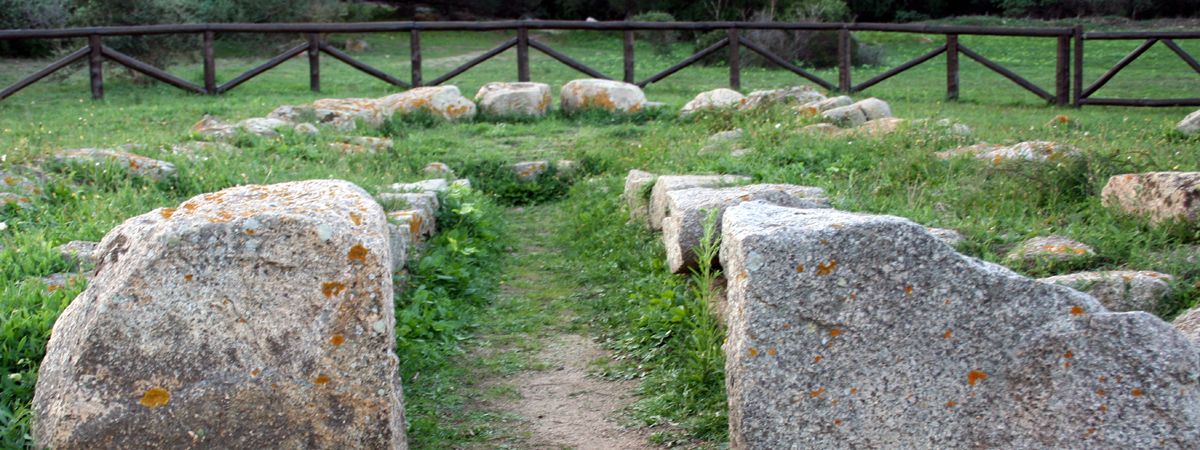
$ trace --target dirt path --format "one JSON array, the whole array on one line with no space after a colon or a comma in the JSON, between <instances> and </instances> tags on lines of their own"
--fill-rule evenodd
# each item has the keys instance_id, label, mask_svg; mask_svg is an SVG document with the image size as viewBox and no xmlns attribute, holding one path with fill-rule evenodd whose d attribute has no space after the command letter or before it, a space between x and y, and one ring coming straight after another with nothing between
<instances>
[{"instance_id":1,"label":"dirt path","mask_svg":"<svg viewBox=\"0 0 1200 450\"><path fill-rule=\"evenodd\" d=\"M491 336L489 340L505 344L479 350L493 357L496 352L520 351L518 347L529 350L527 369L479 381L484 390L509 394L481 401L473 409L506 418L506 433L487 443L489 449L501 444L506 448L539 449L615 450L656 448L648 442L648 431L622 426L624 411L635 399L636 381L610 381L590 374L594 362L607 360L610 354L572 323L576 316L571 310L568 295L575 290L563 272L570 266L548 240L553 221L544 220L549 205L526 209L516 208L509 211L514 230L513 259L506 273L499 308L514 304L538 309L532 314L552 318L540 326L531 326L509 336Z\"/></svg>"}]
</instances>

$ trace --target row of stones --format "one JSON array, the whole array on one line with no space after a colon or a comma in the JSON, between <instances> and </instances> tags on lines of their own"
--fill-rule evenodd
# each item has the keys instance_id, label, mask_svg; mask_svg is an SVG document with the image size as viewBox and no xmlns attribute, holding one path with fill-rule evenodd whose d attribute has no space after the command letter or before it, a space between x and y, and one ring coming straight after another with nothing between
<instances>
[{"instance_id":1,"label":"row of stones","mask_svg":"<svg viewBox=\"0 0 1200 450\"><path fill-rule=\"evenodd\" d=\"M1176 329L1147 312L1112 313L1092 297L1064 286L1027 279L1002 267L961 255L929 229L898 217L856 214L830 209L822 189L788 185L723 186L750 181L738 176L658 176L636 170L628 176L624 195L634 218L662 231L670 269L680 272L698 263L695 252L708 210L715 210L721 243L716 262L726 274L726 299L713 310L727 327L726 366L731 448L937 447L1076 448L1189 448L1200 436L1200 322Z\"/></svg>"},{"instance_id":2,"label":"row of stones","mask_svg":"<svg viewBox=\"0 0 1200 450\"><path fill-rule=\"evenodd\" d=\"M434 179L389 185L376 199L348 181L329 180L238 186L194 197L173 208L161 208L125 221L96 244L72 243L61 251L84 256L95 265L92 281L55 322L35 391L33 436L39 448L120 448L220 446L251 447L406 448L401 386L397 371L393 278L435 230L440 194L471 187L467 180Z\"/></svg>"}]
</instances>

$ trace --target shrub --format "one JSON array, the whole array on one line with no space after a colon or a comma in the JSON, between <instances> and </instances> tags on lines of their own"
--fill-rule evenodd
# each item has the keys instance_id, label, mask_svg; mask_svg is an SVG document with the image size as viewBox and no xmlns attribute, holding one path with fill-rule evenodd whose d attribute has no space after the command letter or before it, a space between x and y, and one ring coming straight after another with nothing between
<instances>
[{"instance_id":1,"label":"shrub","mask_svg":"<svg viewBox=\"0 0 1200 450\"><path fill-rule=\"evenodd\" d=\"M0 0L0 29L37 28L58 28L66 25L68 17L68 0ZM37 57L50 55L58 47L54 41L46 40L16 40L12 41L0 41L0 55L6 56L29 57Z\"/></svg>"},{"instance_id":2,"label":"shrub","mask_svg":"<svg viewBox=\"0 0 1200 450\"><path fill-rule=\"evenodd\" d=\"M838 35L837 31L742 30L744 37L774 54L786 60L817 68L835 67L837 63ZM882 48L864 44L851 36L852 52L852 64L856 66L869 65L879 65L882 61L883 55ZM743 66L758 67L776 67L773 63L760 55L748 49L741 49L740 61ZM714 43L726 35L724 31L715 31L699 36L695 46L697 51ZM773 22L773 17L765 11L760 11L751 20L755 22ZM705 65L727 60L725 54L719 52L704 59Z\"/></svg>"},{"instance_id":3,"label":"shrub","mask_svg":"<svg viewBox=\"0 0 1200 450\"><path fill-rule=\"evenodd\" d=\"M658 30L645 30L635 32L635 36L637 40L649 42L654 52L661 55L666 55L671 53L672 45L679 40L679 32L674 30L656 31ZM650 11L630 17L628 20L638 22L672 22L676 20L671 14L659 11Z\"/></svg>"}]
</instances>

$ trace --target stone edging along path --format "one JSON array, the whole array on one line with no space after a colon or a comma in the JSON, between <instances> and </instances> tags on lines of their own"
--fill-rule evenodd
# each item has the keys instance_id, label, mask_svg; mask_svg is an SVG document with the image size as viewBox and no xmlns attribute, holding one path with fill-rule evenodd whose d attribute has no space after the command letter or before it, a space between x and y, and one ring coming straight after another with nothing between
<instances>
[{"instance_id":1,"label":"stone edging along path","mask_svg":"<svg viewBox=\"0 0 1200 450\"><path fill-rule=\"evenodd\" d=\"M646 211L651 229L663 228L672 270L682 271L696 263L692 249L703 209L720 208L723 245L718 260L730 275L727 306L719 310L730 336L727 365L732 443L735 448L775 448L803 442L817 448L850 441L866 447L903 441L914 446L1074 446L1168 446L1200 440L1199 355L1187 338L1147 313L1113 314L1090 295L1022 278L1002 268L959 255L923 228L899 218L858 215L832 210L820 189L781 185L726 186L750 181L739 177L662 177L632 172L625 194L634 212ZM85 446L189 445L183 435L259 446L296 445L406 448L401 389L395 373L391 275L436 229L437 194L470 181L436 179L389 186L375 199L348 182L323 180L230 188L132 218L108 234L88 257L85 242L62 251L95 261L95 278L56 324L35 398L37 443L58 448ZM480 107L490 114L545 114L550 104L549 88L535 83L491 83L477 94L478 107L452 86L415 89L377 99L324 99L232 124L207 116L192 128L195 135L217 142L182 144L206 149L243 132L271 138L287 126L301 134L379 125L389 116L424 110L451 121L471 118ZM884 101L826 97L806 87L742 94L719 90L700 94L680 114L709 109L748 109L780 101L856 132L887 133L901 125ZM1117 175L1105 189L1105 202L1155 220L1197 220L1200 173L1158 173ZM575 80L561 89L563 110L600 108L619 113L636 112L649 104L637 86L603 80ZM80 149L55 155L62 162L106 162L152 179L172 176L175 166L118 149ZM1078 153L1052 143L1024 143L1008 148L964 151L984 159L1056 160ZM368 153L392 144L360 136L334 148ZM219 357L239 361L244 373L209 373ZM33 193L13 193L20 181L5 184L6 201L26 204ZM175 417L204 417L190 424L167 420L155 411L169 403ZM1040 244L1033 250L1074 254L1075 244ZM1195 310L1176 323L1195 340ZM645 182L655 184L648 205L637 194ZM328 415L288 414L321 404ZM1154 411L1170 411L1162 422L1144 421ZM229 333L173 333L179 329L236 331ZM513 167L519 176L546 164ZM256 407L229 407L229 399ZM246 282L260 288L233 290ZM130 405L130 382L138 402ZM444 174L444 165L426 168Z\"/></svg>"}]
</instances>

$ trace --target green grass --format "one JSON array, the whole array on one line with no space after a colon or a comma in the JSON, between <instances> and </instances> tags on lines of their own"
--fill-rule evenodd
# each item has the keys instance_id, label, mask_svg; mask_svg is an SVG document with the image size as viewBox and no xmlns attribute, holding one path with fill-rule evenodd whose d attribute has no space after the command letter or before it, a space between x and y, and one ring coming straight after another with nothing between
<instances>
[{"instance_id":1,"label":"green grass","mask_svg":"<svg viewBox=\"0 0 1200 450\"><path fill-rule=\"evenodd\" d=\"M73 239L98 240L113 226L134 215L233 185L319 178L345 178L373 192L388 183L420 179L425 163L442 160L487 195L447 200L453 211L441 220L449 225L422 260L415 261L405 292L397 296L399 342L412 439L418 448L443 448L508 439L502 429L512 418L470 408L473 398L512 394L463 388L467 379L528 369L533 347L522 347L523 336L562 327L563 299L621 358L603 369L606 376L643 378L642 399L631 412L641 423L675 425L656 439L688 445L719 445L725 434L721 333L706 314L704 280L667 274L657 237L630 223L618 197L624 175L632 167L659 173L722 172L747 174L760 181L825 187L838 209L900 215L926 225L957 229L966 236L961 252L998 263L1014 243L1036 235L1063 234L1095 246L1099 258L1080 267L1015 267L1034 277L1081 269L1158 270L1176 275L1176 294L1156 312L1166 319L1197 303L1200 270L1193 261L1200 235L1193 225L1153 227L1100 206L1098 195L1109 175L1152 170L1200 171L1200 140L1183 138L1171 130L1188 108L1141 109L1090 107L1079 110L1049 106L998 75L964 59L962 101L944 102L945 75L941 57L866 92L889 101L899 118L953 118L975 129L967 139L914 128L885 138L825 139L794 133L811 121L781 109L741 114L704 114L682 121L673 112L700 91L726 85L726 67L692 67L646 90L650 99L668 103L667 112L620 119L554 114L542 121L483 119L457 124L405 119L362 133L396 137L392 151L371 155L342 155L327 148L338 136L238 139L239 152L193 160L159 148L189 138L187 128L206 112L232 119L262 116L279 104L298 104L324 97L379 97L395 90L329 58L322 59L323 93L308 93L307 66L297 58L221 97L192 96L161 85L138 85L116 70L107 73L106 100L89 100L86 75L77 72L53 82L40 83L0 103L0 171L18 171L58 149L144 143L142 154L176 163L179 175L166 182L144 182L111 168L59 167L48 173L44 192L29 209L0 209L0 301L0 448L25 446L29 402L50 325L82 285L49 293L39 278L70 269L52 248ZM1156 47L1096 95L1107 96L1183 97L1200 90L1200 78L1165 48ZM1060 141L1085 149L1087 156L1075 164L994 166L963 159L941 162L932 152L974 142L1009 143L1035 139ZM963 36L962 43L1044 86L1052 86L1054 40ZM619 33L534 33L536 38L612 76L621 73ZM486 50L509 36L490 33L424 33L426 80L464 61L461 55ZM372 50L360 58L394 74L408 74L407 37L399 35L368 35ZM884 45L889 66L939 46L938 36L858 33L864 41ZM576 175L550 176L538 184L519 184L505 170L507 163L535 159L580 161ZM511 51L453 80L469 97L482 83L517 78ZM1136 45L1132 42L1089 41L1087 80L1092 80ZM697 153L710 133L744 127L747 157ZM268 57L245 48L223 45L218 79L226 80ZM743 71L744 90L802 84L789 72L753 68ZM639 43L639 79L687 56L691 45L678 45L666 57ZM581 75L533 51L532 78L556 86ZM505 245L531 238L562 250L545 261L503 257ZM0 84L7 84L39 68L39 62L5 60L0 71ZM186 62L171 69L186 79L200 81L200 64ZM476 360L471 352L490 346L522 350ZM526 284L527 294L509 295L497 290L500 281ZM546 203L514 216L498 205ZM1074 126L1053 128L1046 123L1059 114L1069 115ZM855 80L864 80L887 67L856 68ZM1200 53L1197 41L1179 41L1189 51Z\"/></svg>"}]
</instances>

